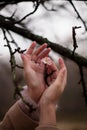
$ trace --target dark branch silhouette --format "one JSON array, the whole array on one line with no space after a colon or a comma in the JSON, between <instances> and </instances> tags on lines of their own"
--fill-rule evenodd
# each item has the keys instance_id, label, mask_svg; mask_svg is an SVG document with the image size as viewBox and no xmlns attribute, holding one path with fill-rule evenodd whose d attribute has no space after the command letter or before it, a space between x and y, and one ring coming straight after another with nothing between
<instances>
[{"instance_id":1,"label":"dark branch silhouette","mask_svg":"<svg viewBox=\"0 0 87 130\"><path fill-rule=\"evenodd\" d=\"M40 2L38 0L34 6L35 6L35 9L30 13L26 15L21 19L20 20L15 22L15 24L16 24L20 23L24 20L29 16L35 13L37 10L40 4Z\"/></svg>"},{"instance_id":2,"label":"dark branch silhouette","mask_svg":"<svg viewBox=\"0 0 87 130\"><path fill-rule=\"evenodd\" d=\"M18 64L17 66L15 56L14 54L17 52L22 53L24 52L24 50L20 51L20 47L17 51L17 49L13 52L11 47L10 42L7 37L6 34L6 30L2 28L3 33L4 37L4 41L5 39L7 44L6 43L5 47L8 47L10 54L10 58L11 70L12 78L14 85L15 88L14 93L14 98L16 98L16 96L19 96L25 104L30 110L30 112L32 112L36 110L36 108L33 108L33 105L28 103L27 101L26 103L26 101L23 97L21 93L21 90L23 90L22 86L21 88L17 81L16 76L17 78L16 73L16 67L23 69L22 68L24 67L20 67Z\"/></svg>"},{"instance_id":3,"label":"dark branch silhouette","mask_svg":"<svg viewBox=\"0 0 87 130\"><path fill-rule=\"evenodd\" d=\"M82 22L86 31L87 31L87 27L86 23L81 16L75 6L71 0L69 1L72 6L74 9L78 17Z\"/></svg>"},{"instance_id":4,"label":"dark branch silhouette","mask_svg":"<svg viewBox=\"0 0 87 130\"><path fill-rule=\"evenodd\" d=\"M80 26L77 27L77 26L74 27L72 27L72 32L73 44L73 49L74 47L73 52L73 56L77 47L78 48L76 37L76 29L78 29L82 27Z\"/></svg>"},{"instance_id":5,"label":"dark branch silhouette","mask_svg":"<svg viewBox=\"0 0 87 130\"><path fill-rule=\"evenodd\" d=\"M46 38L44 38L41 36L34 34L30 31L26 29L19 27L15 25L13 25L11 21L6 21L5 18L6 17L0 16L0 27L7 28L5 29L10 30L20 35L33 41L37 41L37 43L41 45L41 44L46 43L48 43L48 47L49 46L56 52L64 56L65 57L69 58L70 59L78 64L82 66L87 67L87 60L85 57L78 55L80 54L75 53L73 57L72 53L73 52L69 49L62 46L57 43L54 43L50 41Z\"/></svg>"}]
</instances>

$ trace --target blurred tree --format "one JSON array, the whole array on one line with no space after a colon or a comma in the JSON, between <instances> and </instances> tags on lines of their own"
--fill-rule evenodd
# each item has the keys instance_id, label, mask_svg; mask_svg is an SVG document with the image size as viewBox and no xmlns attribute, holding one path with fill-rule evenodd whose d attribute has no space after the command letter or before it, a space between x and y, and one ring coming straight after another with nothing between
<instances>
[{"instance_id":1,"label":"blurred tree","mask_svg":"<svg viewBox=\"0 0 87 130\"><path fill-rule=\"evenodd\" d=\"M24 2L33 3L33 11L27 14L23 17L22 18L15 16L15 13L17 13L16 9L11 15L10 17L7 15L3 15L5 14L1 13L0 18L0 27L4 35L4 39L6 40L6 45L4 46L8 47L10 55L10 60L11 66L12 78L15 86L15 94L17 94L22 98L20 93L20 89L19 85L16 80L16 67L21 68L23 68L22 67L16 64L16 61L15 56L16 52L21 53L22 53L26 50L21 50L21 48L16 42L13 36L12 37L12 32L16 32L15 33L20 35L33 41L35 41L39 44L43 44L44 42L48 44L52 49L54 51L57 53L58 53L65 57L70 59L75 62L76 62L79 67L80 72L81 76L81 81L83 88L83 92L85 99L86 105L87 103L87 90L84 79L83 67L86 67L87 69L87 59L84 57L76 53L75 51L78 46L76 38L76 29L81 28L77 26L73 27L72 26L72 31L73 47L73 51L70 50L70 49L60 45L58 43L54 43L48 40L48 39L33 33L33 30L29 29L29 27L27 27L27 22L28 21L30 17L29 16L33 14L38 10L39 6L45 7L44 8L48 11L57 11L61 9L66 10L67 10L67 5L69 4L72 6L75 13L78 18L83 24L85 31L87 31L87 27L85 19L83 19L77 8L75 6L74 2L71 0L62 1L52 0L28 0L24 1L20 0L9 0L11 1L5 0L1 0L0 3L0 9L1 11L7 8L8 5L10 9L12 5L16 5L20 3L20 2ZM11 46L11 45L13 42L16 47L17 48L13 50ZM85 1L83 1L86 6L87 6L87 2ZM9 35L11 40L9 40L8 35ZM27 19L27 21L25 20Z\"/></svg>"}]
</instances>

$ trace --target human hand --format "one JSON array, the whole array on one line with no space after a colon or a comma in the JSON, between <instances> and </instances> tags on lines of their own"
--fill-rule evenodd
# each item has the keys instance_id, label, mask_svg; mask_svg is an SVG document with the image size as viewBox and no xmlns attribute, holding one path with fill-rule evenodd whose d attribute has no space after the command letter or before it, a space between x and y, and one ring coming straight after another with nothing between
<instances>
[{"instance_id":1,"label":"human hand","mask_svg":"<svg viewBox=\"0 0 87 130\"><path fill-rule=\"evenodd\" d=\"M45 103L45 107L49 105L51 105L55 106L59 100L61 95L63 92L66 84L67 78L67 71L66 67L62 58L61 59L60 57L59 62L60 69L56 71L57 77L53 83L51 82L51 83L49 87L47 88L46 89L41 97L40 102L40 106L43 106ZM56 67L55 66L52 67L54 68L55 67L56 70ZM51 77L50 76L50 81L51 81ZM52 77L53 79L53 76Z\"/></svg>"},{"instance_id":2,"label":"human hand","mask_svg":"<svg viewBox=\"0 0 87 130\"><path fill-rule=\"evenodd\" d=\"M48 69L47 74L49 71L53 72L51 71L55 70L53 74L52 75L48 77L48 81L50 84L48 88L46 88L42 95L39 103L40 109L40 115L39 126L43 125L47 126L46 125L56 126L57 123L56 118L55 107L59 100L61 95L63 92L66 84L67 76L67 72L66 67L62 59L60 57L59 62L60 69L57 69L54 63L55 62L51 62L53 63L52 65L48 67ZM56 71L56 75L55 73Z\"/></svg>"},{"instance_id":3,"label":"human hand","mask_svg":"<svg viewBox=\"0 0 87 130\"><path fill-rule=\"evenodd\" d=\"M49 86L55 81L55 80L57 76L57 74L59 70L54 62L51 58L47 57L46 57L42 59L42 61L45 65L45 69L44 73L45 71L44 75L44 79L48 87Z\"/></svg>"},{"instance_id":4,"label":"human hand","mask_svg":"<svg viewBox=\"0 0 87 130\"><path fill-rule=\"evenodd\" d=\"M25 79L27 83L28 87L28 91L30 96L33 100L37 102L45 89L47 85L46 84L44 80L44 71L45 67L43 62L40 60L43 58L47 56L48 56L49 53L51 49L49 48L47 48L47 44L44 44L34 51L34 50L36 46L36 42L33 42L27 51L26 54L22 54L21 56L22 58L24 67Z\"/></svg>"}]
</instances>

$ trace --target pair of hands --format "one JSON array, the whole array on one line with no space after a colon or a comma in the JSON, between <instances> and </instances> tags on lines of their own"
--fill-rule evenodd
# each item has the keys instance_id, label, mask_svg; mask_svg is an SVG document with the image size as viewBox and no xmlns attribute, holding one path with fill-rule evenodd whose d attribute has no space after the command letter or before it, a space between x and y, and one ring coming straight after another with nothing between
<instances>
[{"instance_id":1,"label":"pair of hands","mask_svg":"<svg viewBox=\"0 0 87 130\"><path fill-rule=\"evenodd\" d=\"M52 104L56 105L56 104L60 97L65 87L67 78L67 72L66 67L61 57L59 60L59 64L60 68L58 69L53 61L49 58L48 59L50 64L46 64L43 62L43 58L48 57L48 55L51 50L50 48L47 48L47 44L45 43L39 47L39 48L35 50L36 44L36 42L33 42L27 51L26 54L21 54L21 56L23 61L25 77L26 82L28 87L28 91L31 98L36 102L41 104L45 103L46 104ZM47 80L48 85L49 84L49 88L48 86L46 83ZM47 74L49 76L45 77L45 75ZM46 78L46 82L45 79L45 78Z\"/></svg>"}]
</instances>

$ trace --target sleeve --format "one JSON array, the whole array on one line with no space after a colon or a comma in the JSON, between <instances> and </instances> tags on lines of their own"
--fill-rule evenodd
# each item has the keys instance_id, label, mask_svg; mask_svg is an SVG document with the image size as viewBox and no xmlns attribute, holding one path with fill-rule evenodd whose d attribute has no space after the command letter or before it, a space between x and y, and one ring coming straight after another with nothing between
<instances>
[{"instance_id":1,"label":"sleeve","mask_svg":"<svg viewBox=\"0 0 87 130\"><path fill-rule=\"evenodd\" d=\"M60 130L56 127L58 126L46 125L48 126L39 126L34 130Z\"/></svg>"},{"instance_id":2,"label":"sleeve","mask_svg":"<svg viewBox=\"0 0 87 130\"><path fill-rule=\"evenodd\" d=\"M18 102L16 102L10 109L6 114L3 120L0 124L0 130L36 130L34 129L38 126L38 122L33 120L27 115L23 112L19 106Z\"/></svg>"}]
</instances>

